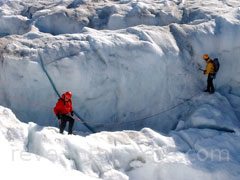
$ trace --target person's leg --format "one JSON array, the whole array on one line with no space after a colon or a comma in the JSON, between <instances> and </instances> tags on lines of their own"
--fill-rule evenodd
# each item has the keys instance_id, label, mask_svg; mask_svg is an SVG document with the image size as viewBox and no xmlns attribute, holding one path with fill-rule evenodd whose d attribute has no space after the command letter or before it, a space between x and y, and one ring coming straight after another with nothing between
<instances>
[{"instance_id":1,"label":"person's leg","mask_svg":"<svg viewBox=\"0 0 240 180\"><path fill-rule=\"evenodd\" d=\"M212 82L211 75L209 73L207 80L207 88L205 92L210 92L212 84Z\"/></svg>"},{"instance_id":2,"label":"person's leg","mask_svg":"<svg viewBox=\"0 0 240 180\"><path fill-rule=\"evenodd\" d=\"M215 92L215 89L213 83L213 77L214 77L211 73L209 76L209 83L210 91L208 92L213 93Z\"/></svg>"},{"instance_id":3,"label":"person's leg","mask_svg":"<svg viewBox=\"0 0 240 180\"><path fill-rule=\"evenodd\" d=\"M74 119L71 117L69 117L69 123L68 130L68 134L72 134L72 131L74 123Z\"/></svg>"},{"instance_id":4,"label":"person's leg","mask_svg":"<svg viewBox=\"0 0 240 180\"><path fill-rule=\"evenodd\" d=\"M64 117L62 117L60 121L60 128L59 126L60 130L60 133L63 134L63 132L66 126L66 121Z\"/></svg>"}]
</instances>

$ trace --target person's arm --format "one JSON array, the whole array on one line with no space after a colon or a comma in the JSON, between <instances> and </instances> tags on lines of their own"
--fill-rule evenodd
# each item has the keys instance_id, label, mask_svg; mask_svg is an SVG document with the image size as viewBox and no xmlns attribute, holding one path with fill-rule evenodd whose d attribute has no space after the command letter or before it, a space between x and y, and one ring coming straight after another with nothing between
<instances>
[{"instance_id":1,"label":"person's arm","mask_svg":"<svg viewBox=\"0 0 240 180\"><path fill-rule=\"evenodd\" d=\"M203 74L206 75L207 74L208 64L207 64L205 68L205 70L203 70Z\"/></svg>"},{"instance_id":2,"label":"person's arm","mask_svg":"<svg viewBox=\"0 0 240 180\"><path fill-rule=\"evenodd\" d=\"M60 110L61 112L61 105L62 107L61 102L62 101L58 101L55 106L54 108L54 112L58 119L62 118L61 117Z\"/></svg>"},{"instance_id":3,"label":"person's arm","mask_svg":"<svg viewBox=\"0 0 240 180\"><path fill-rule=\"evenodd\" d=\"M72 104L72 100L71 102L71 108L70 106L71 110L70 111L72 117L74 114Z\"/></svg>"}]
</instances>

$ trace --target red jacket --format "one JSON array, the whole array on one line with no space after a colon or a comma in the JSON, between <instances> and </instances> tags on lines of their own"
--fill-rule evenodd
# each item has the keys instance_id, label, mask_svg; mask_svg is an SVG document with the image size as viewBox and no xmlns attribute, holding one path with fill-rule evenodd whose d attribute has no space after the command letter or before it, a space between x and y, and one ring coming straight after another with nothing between
<instances>
[{"instance_id":1,"label":"red jacket","mask_svg":"<svg viewBox=\"0 0 240 180\"><path fill-rule=\"evenodd\" d=\"M56 115L61 114L61 115L65 115L72 112L73 110L72 105L72 101L70 100L66 102L65 103L64 99L60 98L56 104L56 105L53 110L54 110L54 112Z\"/></svg>"}]
</instances>

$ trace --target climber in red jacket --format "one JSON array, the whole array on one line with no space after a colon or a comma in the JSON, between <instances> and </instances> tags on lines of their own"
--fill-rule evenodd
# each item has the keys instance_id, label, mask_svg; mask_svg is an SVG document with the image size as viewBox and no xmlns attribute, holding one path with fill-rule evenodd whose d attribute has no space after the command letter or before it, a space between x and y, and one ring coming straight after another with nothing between
<instances>
[{"instance_id":1,"label":"climber in red jacket","mask_svg":"<svg viewBox=\"0 0 240 180\"><path fill-rule=\"evenodd\" d=\"M71 97L72 99L72 93L68 91L63 94L56 104L56 105L53 110L55 114L60 121L60 133L63 134L63 132L66 126L66 123L69 122L68 130L68 134L72 134L73 125L74 125L73 113L72 102Z\"/></svg>"}]
</instances>

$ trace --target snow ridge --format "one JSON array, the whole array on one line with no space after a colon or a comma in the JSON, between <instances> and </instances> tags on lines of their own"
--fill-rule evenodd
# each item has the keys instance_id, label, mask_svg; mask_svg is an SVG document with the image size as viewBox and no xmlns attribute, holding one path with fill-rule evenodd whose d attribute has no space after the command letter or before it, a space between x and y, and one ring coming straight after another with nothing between
<instances>
[{"instance_id":1,"label":"snow ridge","mask_svg":"<svg viewBox=\"0 0 240 180\"><path fill-rule=\"evenodd\" d=\"M200 179L204 177L207 179L239 179L239 164L240 160L237 156L240 146L238 145L239 137L236 133L223 132L209 129L188 128L183 130L173 131L168 136L160 134L146 127L140 131L103 132L90 135L62 135L58 133L58 129L51 127L42 127L32 123L26 124L19 121L8 108L0 107L0 122L1 144L9 148L5 154L6 148L1 148L1 157L5 153L4 162L3 173L10 164L13 170L20 168L23 172L27 171L24 168L28 168L29 164L33 165L28 172L35 172L37 169L47 173L49 170L43 167L46 166L53 171L66 172L64 173L53 173L55 177L63 177L67 176L71 179L79 178L90 179L116 179L120 180L137 179L147 180L149 178L153 180L162 179ZM32 174L26 173L23 177L30 179ZM14 178L16 174L10 173L10 177ZM24 175L21 172L18 177ZM175 175L171 174L174 169ZM211 165L211 169L207 168ZM188 172L188 176L184 175ZM62 167L66 168L63 171Z\"/></svg>"}]
</instances>

